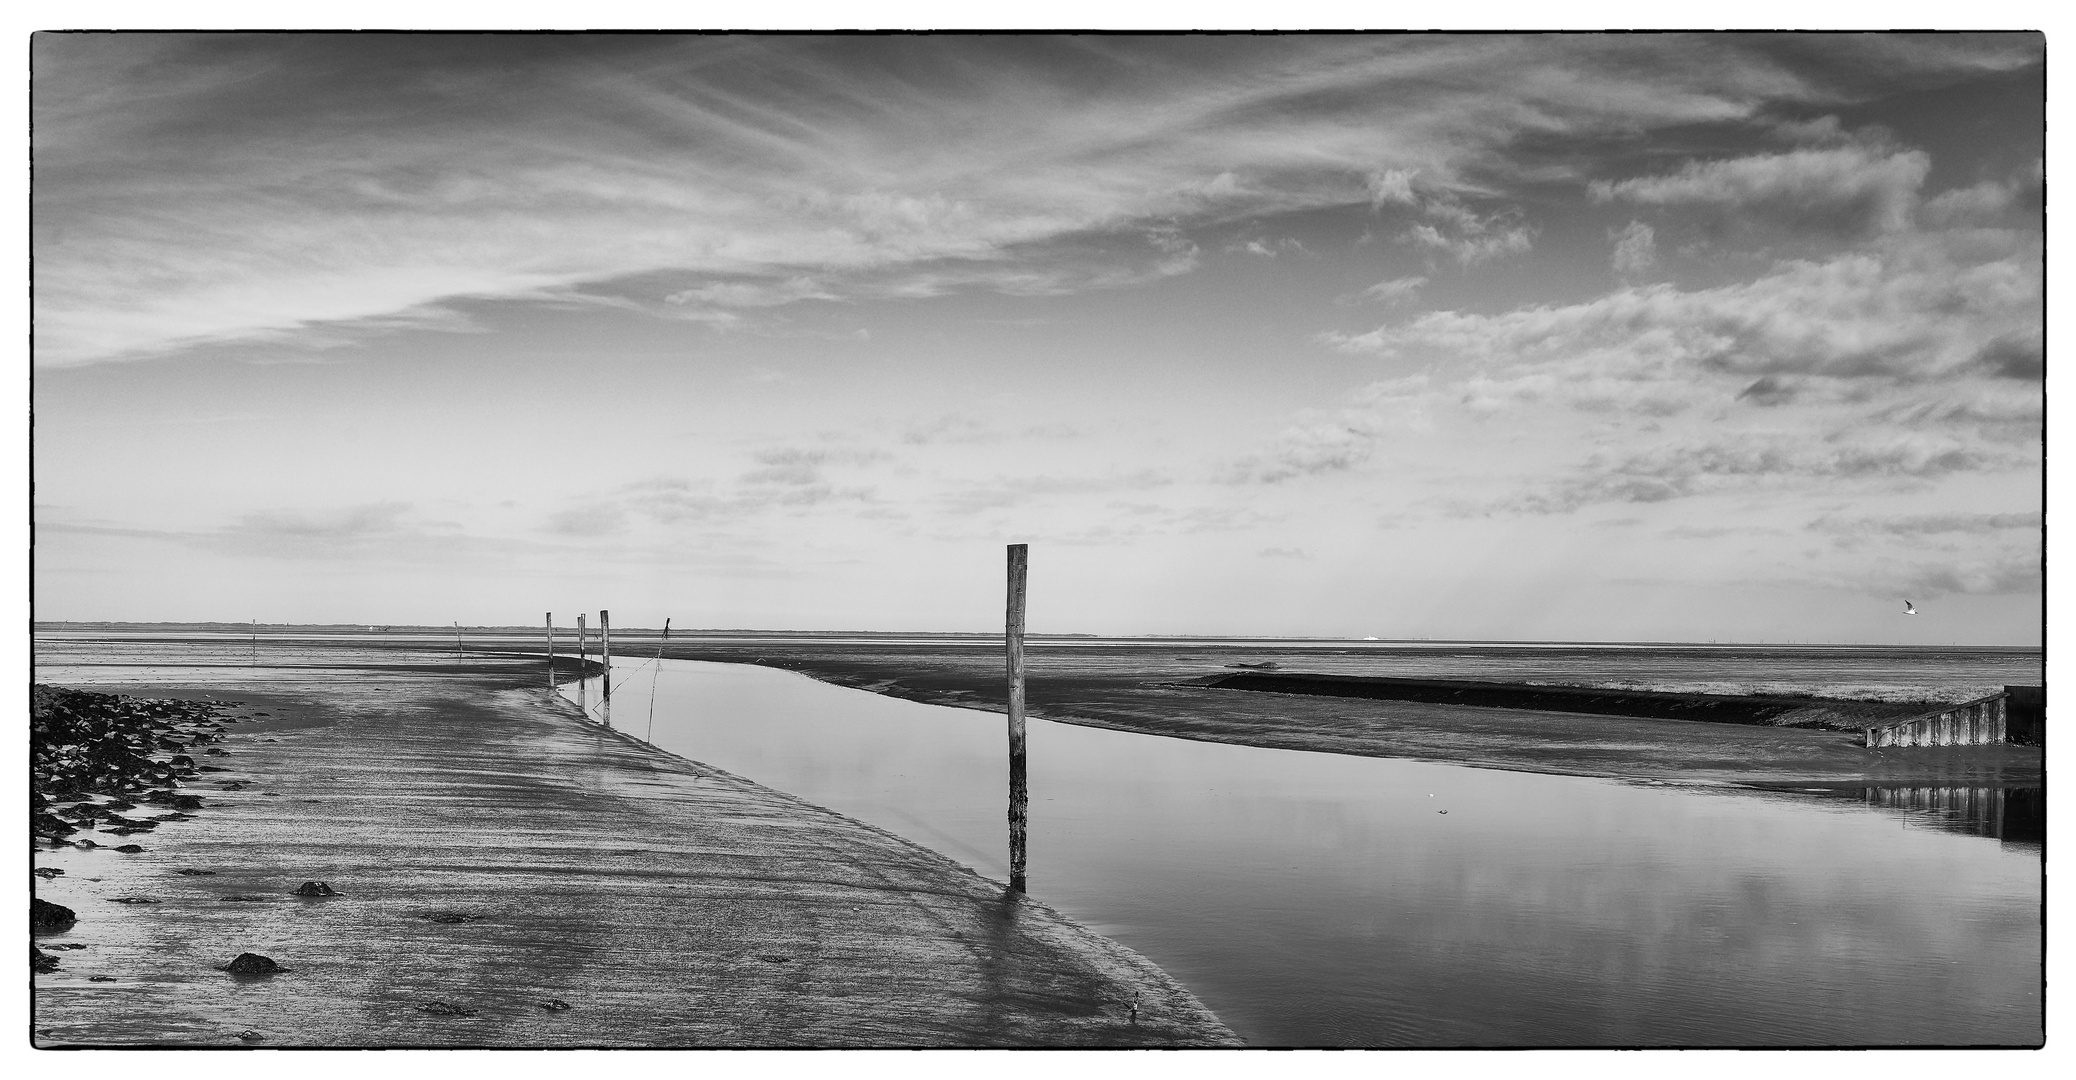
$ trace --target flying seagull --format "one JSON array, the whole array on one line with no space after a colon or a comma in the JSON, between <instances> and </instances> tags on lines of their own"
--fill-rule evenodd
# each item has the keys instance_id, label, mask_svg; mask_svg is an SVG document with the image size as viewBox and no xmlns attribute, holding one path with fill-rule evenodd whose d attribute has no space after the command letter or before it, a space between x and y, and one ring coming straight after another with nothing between
<instances>
[{"instance_id":1,"label":"flying seagull","mask_svg":"<svg viewBox=\"0 0 2076 1080\"><path fill-rule=\"evenodd\" d=\"M1909 615L1916 615L1918 612L1910 601L1906 599L1904 614Z\"/></svg>"}]
</instances>

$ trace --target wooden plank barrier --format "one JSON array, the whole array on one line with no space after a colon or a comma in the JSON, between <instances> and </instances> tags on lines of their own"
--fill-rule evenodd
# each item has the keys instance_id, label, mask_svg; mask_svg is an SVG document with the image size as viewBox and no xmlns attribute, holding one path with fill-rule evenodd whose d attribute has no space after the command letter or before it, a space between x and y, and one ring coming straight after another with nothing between
<instances>
[{"instance_id":1,"label":"wooden plank barrier","mask_svg":"<svg viewBox=\"0 0 2076 1080\"><path fill-rule=\"evenodd\" d=\"M2006 713L2007 694L2000 693L1929 713L1863 729L1864 744L1867 748L1972 745L1987 745L2007 742Z\"/></svg>"}]
</instances>

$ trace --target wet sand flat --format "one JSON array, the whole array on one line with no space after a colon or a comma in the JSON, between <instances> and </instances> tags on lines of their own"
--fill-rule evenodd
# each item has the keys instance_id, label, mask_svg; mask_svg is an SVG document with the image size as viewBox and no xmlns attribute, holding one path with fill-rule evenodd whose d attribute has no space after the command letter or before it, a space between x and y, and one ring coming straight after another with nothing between
<instances>
[{"instance_id":1,"label":"wet sand flat","mask_svg":"<svg viewBox=\"0 0 2076 1080\"><path fill-rule=\"evenodd\" d=\"M1319 650L1279 653L1184 645L1106 649L1038 646L1027 649L1029 715L1061 722L1214 742L1428 761L1531 772L1704 784L1869 786L1922 784L2037 787L2042 781L2045 754L2035 746L1864 748L1858 731L1654 719L1554 711L1252 692L1193 685L1189 681L1234 672L1236 661L1272 659L1286 670L1369 674L1380 661ZM792 670L832 683L922 702L1001 712L1006 706L1000 651L968 647L805 643L773 640L750 643L662 643L662 655L682 659L755 663ZM1567 658L1548 649L1459 658L1438 649L1431 663L1448 675L1565 681ZM1991 690L2007 674L1969 685L1925 681L1913 691L1960 700ZM1770 685L1694 687L1715 693L1819 689L1847 676L1809 674L1804 687ZM1794 654L1748 661L1753 681L1793 670ZM627 639L628 655L649 656L659 643ZM2018 669L2014 681L2038 681L2037 675ZM1900 681L1908 672L1880 676Z\"/></svg>"},{"instance_id":2,"label":"wet sand flat","mask_svg":"<svg viewBox=\"0 0 2076 1080\"><path fill-rule=\"evenodd\" d=\"M177 660L99 645L39 651L39 680L105 692L239 702L208 781L184 789L204 796L206 807L135 839L144 852L39 848L34 865L65 872L37 883L38 895L79 912L73 929L35 937L62 959L58 971L36 977L34 1027L37 1046L1171 1046L1235 1044L1232 1034L1188 993L1143 958L915 844L727 773L668 755L590 724L545 690L540 661L340 649L264 650L256 667L236 648L190 650ZM216 970L244 951L267 955L290 972L242 978ZM291 896L303 881L325 881L337 897Z\"/></svg>"}]
</instances>

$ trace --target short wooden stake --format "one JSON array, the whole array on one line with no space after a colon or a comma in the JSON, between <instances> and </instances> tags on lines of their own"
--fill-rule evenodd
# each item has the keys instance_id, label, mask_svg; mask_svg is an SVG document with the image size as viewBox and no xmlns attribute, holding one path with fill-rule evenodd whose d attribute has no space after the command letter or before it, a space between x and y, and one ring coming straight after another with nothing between
<instances>
[{"instance_id":1,"label":"short wooden stake","mask_svg":"<svg viewBox=\"0 0 2076 1080\"><path fill-rule=\"evenodd\" d=\"M456 631L457 647L457 661L458 665L462 660L463 654L461 628L458 621L454 621L454 627Z\"/></svg>"},{"instance_id":2,"label":"short wooden stake","mask_svg":"<svg viewBox=\"0 0 2076 1080\"><path fill-rule=\"evenodd\" d=\"M251 665L256 667L257 661L257 621L255 618L252 623L251 656Z\"/></svg>"},{"instance_id":3,"label":"short wooden stake","mask_svg":"<svg viewBox=\"0 0 2076 1080\"><path fill-rule=\"evenodd\" d=\"M1027 544L1014 544L1007 547L1007 603L1005 633L1008 689L1010 887L1018 893L1026 892L1026 837L1028 818L1028 798L1026 764L1025 673L1023 649L1026 604Z\"/></svg>"},{"instance_id":4,"label":"short wooden stake","mask_svg":"<svg viewBox=\"0 0 2076 1080\"><path fill-rule=\"evenodd\" d=\"M602 663L605 670L601 681L602 691L602 719L605 726L611 727L610 698L611 688L609 612L602 608L600 612Z\"/></svg>"},{"instance_id":5,"label":"short wooden stake","mask_svg":"<svg viewBox=\"0 0 2076 1080\"><path fill-rule=\"evenodd\" d=\"M554 672L555 649L554 642L554 631L552 611L545 614L546 638L547 680L548 689L552 695L556 688Z\"/></svg>"}]
</instances>

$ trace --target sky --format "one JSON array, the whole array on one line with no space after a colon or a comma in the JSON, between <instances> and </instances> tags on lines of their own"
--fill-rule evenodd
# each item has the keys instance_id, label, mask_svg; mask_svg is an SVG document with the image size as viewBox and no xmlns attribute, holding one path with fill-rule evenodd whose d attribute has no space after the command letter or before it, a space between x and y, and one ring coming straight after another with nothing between
<instances>
[{"instance_id":1,"label":"sky","mask_svg":"<svg viewBox=\"0 0 2076 1080\"><path fill-rule=\"evenodd\" d=\"M1054 36L43 35L32 41L34 614L45 620L532 624L610 608L616 626L983 631L1001 627L1004 544L1028 543L1034 633L2038 644L2043 633L2043 39L2040 35Z\"/></svg>"}]
</instances>

